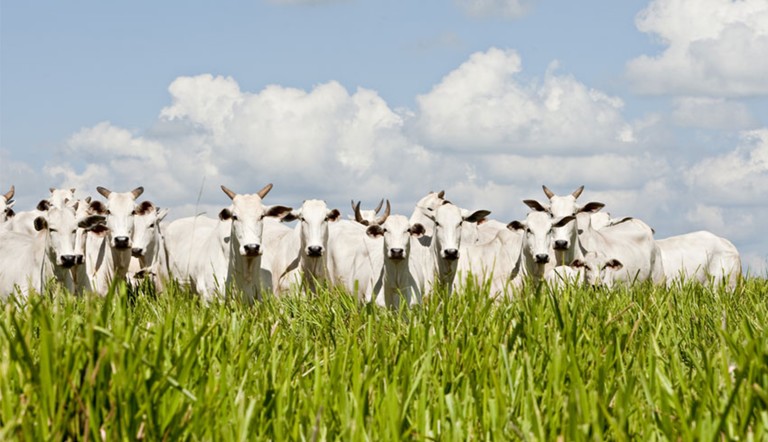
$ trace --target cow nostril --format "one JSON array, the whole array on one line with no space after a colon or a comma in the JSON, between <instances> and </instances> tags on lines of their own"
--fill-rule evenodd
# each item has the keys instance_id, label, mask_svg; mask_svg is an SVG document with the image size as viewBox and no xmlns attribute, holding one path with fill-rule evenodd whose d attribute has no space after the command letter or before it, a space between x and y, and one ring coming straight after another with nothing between
<instances>
[{"instance_id":1,"label":"cow nostril","mask_svg":"<svg viewBox=\"0 0 768 442\"><path fill-rule=\"evenodd\" d=\"M535 257L535 259L536 263L543 264L548 263L549 261L549 255L547 254L537 254Z\"/></svg>"},{"instance_id":2,"label":"cow nostril","mask_svg":"<svg viewBox=\"0 0 768 442\"><path fill-rule=\"evenodd\" d=\"M132 251L132 256L137 258L143 256L143 249L141 248L133 248Z\"/></svg>"},{"instance_id":3,"label":"cow nostril","mask_svg":"<svg viewBox=\"0 0 768 442\"><path fill-rule=\"evenodd\" d=\"M309 246L307 249L308 255L314 257L322 256L323 250L322 246Z\"/></svg>"},{"instance_id":4,"label":"cow nostril","mask_svg":"<svg viewBox=\"0 0 768 442\"><path fill-rule=\"evenodd\" d=\"M114 243L116 248L121 249L125 249L129 247L130 247L130 239L126 236L120 236L114 238Z\"/></svg>"},{"instance_id":5,"label":"cow nostril","mask_svg":"<svg viewBox=\"0 0 768 442\"><path fill-rule=\"evenodd\" d=\"M554 248L558 250L564 250L568 248L568 242L565 240L556 240L554 244Z\"/></svg>"},{"instance_id":6,"label":"cow nostril","mask_svg":"<svg viewBox=\"0 0 768 442\"><path fill-rule=\"evenodd\" d=\"M454 260L459 258L459 253L458 249L452 249L454 248L450 249L445 249L444 254L445 258L450 260Z\"/></svg>"},{"instance_id":7,"label":"cow nostril","mask_svg":"<svg viewBox=\"0 0 768 442\"><path fill-rule=\"evenodd\" d=\"M244 246L244 250L245 250L247 256L255 256L259 255L260 251L260 245L256 244L249 244Z\"/></svg>"},{"instance_id":8,"label":"cow nostril","mask_svg":"<svg viewBox=\"0 0 768 442\"><path fill-rule=\"evenodd\" d=\"M390 249L390 257L394 259L400 259L404 258L404 249L400 248L394 248Z\"/></svg>"},{"instance_id":9,"label":"cow nostril","mask_svg":"<svg viewBox=\"0 0 768 442\"><path fill-rule=\"evenodd\" d=\"M75 265L76 261L76 259L75 255L62 255L61 258L61 263L62 267L69 268Z\"/></svg>"}]
</instances>

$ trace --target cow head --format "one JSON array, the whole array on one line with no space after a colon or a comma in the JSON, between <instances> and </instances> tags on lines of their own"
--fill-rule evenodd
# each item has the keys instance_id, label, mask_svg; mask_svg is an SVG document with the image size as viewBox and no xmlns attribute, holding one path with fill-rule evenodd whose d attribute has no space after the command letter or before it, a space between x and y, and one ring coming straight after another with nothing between
<instances>
[{"instance_id":1,"label":"cow head","mask_svg":"<svg viewBox=\"0 0 768 442\"><path fill-rule=\"evenodd\" d=\"M156 239L159 233L159 224L165 217L168 213L168 209L160 209L155 207L154 204L148 201L144 201L137 206L134 221L134 231L132 241L132 247L131 251L133 256L138 258L143 257Z\"/></svg>"},{"instance_id":2,"label":"cow head","mask_svg":"<svg viewBox=\"0 0 768 442\"><path fill-rule=\"evenodd\" d=\"M287 221L299 220L299 224L301 243L301 251L305 256L314 257L320 257L324 255L328 246L328 223L337 221L341 215L338 209L329 209L324 201L320 200L305 200L300 208L283 217L283 221Z\"/></svg>"},{"instance_id":3,"label":"cow head","mask_svg":"<svg viewBox=\"0 0 768 442\"><path fill-rule=\"evenodd\" d=\"M59 207L63 207L66 205L72 205L77 201L75 197L75 188L65 189L59 189L51 187L50 190L51 194L48 200L53 206Z\"/></svg>"},{"instance_id":4,"label":"cow head","mask_svg":"<svg viewBox=\"0 0 768 442\"><path fill-rule=\"evenodd\" d=\"M570 194L565 196L560 196L556 195L545 186L542 186L545 194L549 199L549 205L544 205L534 200L524 200L524 203L533 210L548 213L554 218L560 218L568 216L575 216L580 213L593 213L599 211L604 205L603 203L591 202L583 206L578 205L576 201L578 197L582 194L585 186L581 186ZM568 223L561 227L555 228L552 235L553 247L556 250L568 250L575 245L575 240L577 236L577 228L576 223Z\"/></svg>"},{"instance_id":5,"label":"cow head","mask_svg":"<svg viewBox=\"0 0 768 442\"><path fill-rule=\"evenodd\" d=\"M372 224L366 230L367 235L372 238L383 237L383 244L385 257L392 260L406 260L410 255L410 237L419 238L424 234L425 230L423 225L419 223L411 224L405 216L399 215L391 215L381 224Z\"/></svg>"},{"instance_id":6,"label":"cow head","mask_svg":"<svg viewBox=\"0 0 768 442\"><path fill-rule=\"evenodd\" d=\"M550 251L552 244L552 238L554 229L562 227L574 220L574 216L570 216L554 219L546 212L540 211L534 211L528 213L525 221L513 221L506 226L511 230L524 231L523 250L535 263L540 265L547 264L550 259Z\"/></svg>"},{"instance_id":7,"label":"cow head","mask_svg":"<svg viewBox=\"0 0 768 442\"><path fill-rule=\"evenodd\" d=\"M98 215L90 215L78 221L76 217L77 203L74 207L70 206L61 208L52 206L44 211L44 214L34 219L34 228L38 231L45 231L46 238L45 242L47 255L55 265L66 268L70 268L77 264L75 245L78 228L86 229L105 220L104 216Z\"/></svg>"},{"instance_id":8,"label":"cow head","mask_svg":"<svg viewBox=\"0 0 768 442\"><path fill-rule=\"evenodd\" d=\"M485 210L478 210L466 216L461 209L448 201L444 201L436 210L424 209L423 214L432 221L434 225L433 241L440 258L452 261L459 259L459 251L461 244L461 227L464 222L476 223L488 216L492 212Z\"/></svg>"},{"instance_id":9,"label":"cow head","mask_svg":"<svg viewBox=\"0 0 768 442\"><path fill-rule=\"evenodd\" d=\"M111 247L122 250L130 250L132 246L132 240L134 228L134 218L136 211L136 206L135 201L144 191L143 187L138 187L132 191L128 192L113 192L103 187L97 187L97 191L108 200L105 204L99 201L91 201L89 211L92 214L98 214L106 217L106 223Z\"/></svg>"},{"instance_id":10,"label":"cow head","mask_svg":"<svg viewBox=\"0 0 768 442\"><path fill-rule=\"evenodd\" d=\"M587 252L582 259L576 259L571 263L571 267L578 269L584 273L587 283L594 287L604 286L608 288L612 288L617 278L617 272L623 268L622 264L618 259L608 258L603 252Z\"/></svg>"},{"instance_id":11,"label":"cow head","mask_svg":"<svg viewBox=\"0 0 768 442\"><path fill-rule=\"evenodd\" d=\"M264 206L262 200L272 188L272 184L268 184L255 194L238 194L222 185L221 187L224 192L232 201L230 207L223 209L219 214L219 218L223 221L231 221L231 242L241 256L252 257L262 256L263 251L261 247L263 228L263 219L268 216L282 218L289 214L292 208L283 206Z\"/></svg>"}]
</instances>

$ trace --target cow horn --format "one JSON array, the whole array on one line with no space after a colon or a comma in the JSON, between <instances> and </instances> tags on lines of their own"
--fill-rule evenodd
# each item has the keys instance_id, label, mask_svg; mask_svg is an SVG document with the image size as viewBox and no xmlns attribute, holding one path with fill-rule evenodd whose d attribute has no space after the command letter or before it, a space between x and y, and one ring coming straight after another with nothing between
<instances>
[{"instance_id":1,"label":"cow horn","mask_svg":"<svg viewBox=\"0 0 768 442\"><path fill-rule=\"evenodd\" d=\"M221 188L226 195L231 199L235 199L234 198L237 194L223 185L221 185Z\"/></svg>"},{"instance_id":2,"label":"cow horn","mask_svg":"<svg viewBox=\"0 0 768 442\"><path fill-rule=\"evenodd\" d=\"M272 188L273 186L274 185L270 183L266 185L257 193L259 197L263 199L269 192Z\"/></svg>"},{"instance_id":3,"label":"cow horn","mask_svg":"<svg viewBox=\"0 0 768 442\"><path fill-rule=\"evenodd\" d=\"M109 196L112 192L109 190L103 187L99 186L98 188L97 186L97 192L106 198L109 198Z\"/></svg>"},{"instance_id":4,"label":"cow horn","mask_svg":"<svg viewBox=\"0 0 768 442\"><path fill-rule=\"evenodd\" d=\"M584 189L584 186L582 185L572 193L572 196L576 199L581 195Z\"/></svg>"},{"instance_id":5,"label":"cow horn","mask_svg":"<svg viewBox=\"0 0 768 442\"><path fill-rule=\"evenodd\" d=\"M56 189L53 187L49 187L50 194L51 193L53 193Z\"/></svg>"},{"instance_id":6,"label":"cow horn","mask_svg":"<svg viewBox=\"0 0 768 442\"><path fill-rule=\"evenodd\" d=\"M384 201L383 197L379 203L374 210L374 213L378 214L378 213L381 209L383 205Z\"/></svg>"},{"instance_id":7,"label":"cow horn","mask_svg":"<svg viewBox=\"0 0 768 442\"><path fill-rule=\"evenodd\" d=\"M386 203L386 208L384 214L380 217L376 219L375 223L379 225L382 225L386 220L389 217L391 208L389 200L387 198Z\"/></svg>"},{"instance_id":8,"label":"cow horn","mask_svg":"<svg viewBox=\"0 0 768 442\"><path fill-rule=\"evenodd\" d=\"M141 186L140 186L131 191L132 194L134 199L136 199L144 192L144 188Z\"/></svg>"},{"instance_id":9,"label":"cow horn","mask_svg":"<svg viewBox=\"0 0 768 442\"><path fill-rule=\"evenodd\" d=\"M360 211L360 202L359 202L355 205L353 205L353 208L356 222L357 222L363 225L368 226L369 222L366 220L362 218Z\"/></svg>"},{"instance_id":10,"label":"cow horn","mask_svg":"<svg viewBox=\"0 0 768 442\"><path fill-rule=\"evenodd\" d=\"M10 188L10 189L4 196L6 200L6 201L10 201L13 197L15 192L15 188L12 184Z\"/></svg>"},{"instance_id":11,"label":"cow horn","mask_svg":"<svg viewBox=\"0 0 768 442\"><path fill-rule=\"evenodd\" d=\"M547 185L542 185L543 190L546 196L550 199L556 195L550 190L545 186Z\"/></svg>"}]
</instances>

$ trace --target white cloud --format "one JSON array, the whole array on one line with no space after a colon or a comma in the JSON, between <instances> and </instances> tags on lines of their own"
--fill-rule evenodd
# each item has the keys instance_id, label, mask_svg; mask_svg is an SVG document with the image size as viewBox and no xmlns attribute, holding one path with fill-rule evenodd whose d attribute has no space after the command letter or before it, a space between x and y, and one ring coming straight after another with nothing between
<instances>
[{"instance_id":1,"label":"white cloud","mask_svg":"<svg viewBox=\"0 0 768 442\"><path fill-rule=\"evenodd\" d=\"M532 0L455 0L458 6L469 15L475 17L501 17L509 19L515 19L524 16L531 8Z\"/></svg>"},{"instance_id":2,"label":"white cloud","mask_svg":"<svg viewBox=\"0 0 768 442\"><path fill-rule=\"evenodd\" d=\"M677 125L685 127L693 127L707 129L740 130L754 126L756 122L745 104L720 98L690 97L675 99L675 108L671 116Z\"/></svg>"},{"instance_id":3,"label":"white cloud","mask_svg":"<svg viewBox=\"0 0 768 442\"><path fill-rule=\"evenodd\" d=\"M768 93L768 83L764 80L768 74L768 19L768 3L764 0L655 0L637 16L636 25L641 32L653 34L667 47L662 54L655 56L643 55L630 61L627 65L627 75L637 91L648 94L697 95L716 97L737 97Z\"/></svg>"},{"instance_id":4,"label":"white cloud","mask_svg":"<svg viewBox=\"0 0 768 442\"><path fill-rule=\"evenodd\" d=\"M621 112L623 102L600 91L589 88L568 75L556 75L553 67L546 73L541 85L517 78L522 69L520 56L514 51L492 48L487 51L472 54L469 60L443 78L428 94L417 97L419 110L414 126L424 143L457 151L488 152L519 152L538 153L550 151L589 152L620 149L628 146L635 140L630 124L624 122Z\"/></svg>"},{"instance_id":5,"label":"white cloud","mask_svg":"<svg viewBox=\"0 0 768 442\"><path fill-rule=\"evenodd\" d=\"M760 206L765 204L768 185L768 129L743 132L741 145L734 150L725 154L704 159L693 165L685 174L687 184L701 201L712 204L731 205L735 204Z\"/></svg>"}]
</instances>

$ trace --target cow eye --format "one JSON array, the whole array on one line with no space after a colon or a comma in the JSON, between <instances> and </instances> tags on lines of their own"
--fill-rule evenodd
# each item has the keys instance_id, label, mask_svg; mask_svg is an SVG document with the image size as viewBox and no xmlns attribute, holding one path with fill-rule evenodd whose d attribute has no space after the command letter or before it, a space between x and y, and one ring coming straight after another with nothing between
<instances>
[{"instance_id":1,"label":"cow eye","mask_svg":"<svg viewBox=\"0 0 768 442\"><path fill-rule=\"evenodd\" d=\"M131 215L136 215L136 210L132 210Z\"/></svg>"},{"instance_id":2,"label":"cow eye","mask_svg":"<svg viewBox=\"0 0 768 442\"><path fill-rule=\"evenodd\" d=\"M231 217L231 218L233 221L237 221L238 220L238 216L233 214Z\"/></svg>"},{"instance_id":3,"label":"cow eye","mask_svg":"<svg viewBox=\"0 0 768 442\"><path fill-rule=\"evenodd\" d=\"M107 210L105 211L106 215L111 215L111 211L109 210Z\"/></svg>"},{"instance_id":4,"label":"cow eye","mask_svg":"<svg viewBox=\"0 0 768 442\"><path fill-rule=\"evenodd\" d=\"M435 222L435 226L438 227L441 225L436 221Z\"/></svg>"},{"instance_id":5,"label":"cow eye","mask_svg":"<svg viewBox=\"0 0 768 442\"><path fill-rule=\"evenodd\" d=\"M49 230L51 233L55 233L59 231L57 229L49 228Z\"/></svg>"},{"instance_id":6,"label":"cow eye","mask_svg":"<svg viewBox=\"0 0 768 442\"><path fill-rule=\"evenodd\" d=\"M149 228L153 228L155 227L155 223L153 223L149 225Z\"/></svg>"}]
</instances>

